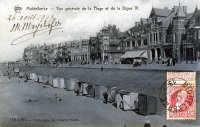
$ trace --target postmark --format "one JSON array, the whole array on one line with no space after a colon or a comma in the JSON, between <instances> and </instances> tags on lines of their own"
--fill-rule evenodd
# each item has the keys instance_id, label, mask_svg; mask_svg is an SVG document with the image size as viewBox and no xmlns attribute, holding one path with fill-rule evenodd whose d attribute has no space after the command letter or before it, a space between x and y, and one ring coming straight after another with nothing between
<instances>
[{"instance_id":1,"label":"postmark","mask_svg":"<svg viewBox=\"0 0 200 127\"><path fill-rule=\"evenodd\" d=\"M195 120L196 118L196 77L196 73L194 72L167 72L167 82L166 86L167 90L166 92L167 98L166 112L167 120Z\"/></svg>"}]
</instances>

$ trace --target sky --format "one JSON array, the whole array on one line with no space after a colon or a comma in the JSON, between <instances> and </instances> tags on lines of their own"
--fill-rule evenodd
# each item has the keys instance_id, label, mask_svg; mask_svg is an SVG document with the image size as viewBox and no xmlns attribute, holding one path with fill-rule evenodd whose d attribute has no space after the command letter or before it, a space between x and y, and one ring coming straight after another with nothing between
<instances>
[{"instance_id":1,"label":"sky","mask_svg":"<svg viewBox=\"0 0 200 127\"><path fill-rule=\"evenodd\" d=\"M60 43L72 40L88 39L91 36L95 36L100 30L103 26L108 24L115 25L123 32L134 26L135 22L140 20L140 18L148 18L151 11L152 7L157 8L161 8L168 7L170 10L174 5L178 6L179 0L47 0L28 0L24 1L20 0L0 0L0 50L0 62L9 61L14 61L21 58L25 47L29 45L34 44L39 45L56 43ZM20 16L28 16L37 13L37 18L40 16L45 15L45 17L54 15L57 21L61 22L60 29L53 30L50 35L46 33L34 37L29 40L19 44L15 45L11 45L11 42L17 38L28 33L33 32L33 30L20 31L10 32L14 24L17 23L23 24L25 22L30 22L29 20L20 20ZM200 8L200 0L180 0L182 6L187 6L189 12L193 12L197 4ZM65 11L66 7L80 7L81 10L82 7L91 8L91 10ZM27 7L45 7L49 9L45 11L27 10ZM112 7L116 7L115 10L105 10L101 11L97 10L94 10L94 6L101 8ZM22 7L21 13L15 13L14 8L16 6ZM123 5L125 7L133 7L133 9L128 11L122 10ZM10 15L15 15L16 19L9 21L8 19ZM40 21L35 19L31 21L32 24L38 24ZM57 10L56 7L63 8L63 10ZM134 9L135 6L138 6L138 10ZM117 7L120 7L120 10L116 10Z\"/></svg>"}]
</instances>

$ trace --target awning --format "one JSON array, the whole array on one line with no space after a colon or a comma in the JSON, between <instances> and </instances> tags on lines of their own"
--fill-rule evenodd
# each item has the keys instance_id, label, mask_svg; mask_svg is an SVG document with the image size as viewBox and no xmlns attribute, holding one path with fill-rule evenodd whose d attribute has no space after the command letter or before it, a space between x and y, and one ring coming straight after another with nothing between
<instances>
[{"instance_id":1,"label":"awning","mask_svg":"<svg viewBox=\"0 0 200 127\"><path fill-rule=\"evenodd\" d=\"M145 50L142 50L138 51L128 51L124 54L120 57L122 58L148 58L147 51Z\"/></svg>"}]
</instances>

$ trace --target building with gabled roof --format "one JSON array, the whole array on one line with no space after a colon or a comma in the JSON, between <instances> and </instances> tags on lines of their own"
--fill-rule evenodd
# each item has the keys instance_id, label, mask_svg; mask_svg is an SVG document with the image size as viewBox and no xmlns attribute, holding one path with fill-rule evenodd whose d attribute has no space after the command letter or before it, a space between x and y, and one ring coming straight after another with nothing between
<instances>
[{"instance_id":1,"label":"building with gabled roof","mask_svg":"<svg viewBox=\"0 0 200 127\"><path fill-rule=\"evenodd\" d=\"M118 64L121 55L124 53L122 40L124 33L119 31L119 29L117 29L116 25L107 25L109 26L105 26L99 31L101 32L98 32L96 37L90 37L90 41L91 47L90 45L91 51L91 60L96 62L97 63L115 63L117 62Z\"/></svg>"},{"instance_id":2,"label":"building with gabled roof","mask_svg":"<svg viewBox=\"0 0 200 127\"><path fill-rule=\"evenodd\" d=\"M193 13L187 13L187 6L182 6L179 2L179 6L175 6L171 9L166 8L162 9L158 8L152 8L149 17L146 19L142 18L140 21L135 23L135 26L129 29L124 37L125 49L130 53L130 51L137 54L136 51L147 51L148 59L149 62L158 61L163 60L167 58L173 58L180 62L184 60L192 60L197 58L197 55L195 55L195 51L194 44L198 41L194 41L196 36L200 33L195 26L199 26L198 21L200 22L200 18L198 19L200 13L197 7ZM191 37L194 39L187 39ZM199 51L200 49L200 43L199 45Z\"/></svg>"},{"instance_id":3,"label":"building with gabled roof","mask_svg":"<svg viewBox=\"0 0 200 127\"><path fill-rule=\"evenodd\" d=\"M158 17L166 17L170 14L172 10L171 10L167 8L162 9L158 8L152 8L149 18L150 18L154 15L156 15Z\"/></svg>"},{"instance_id":4,"label":"building with gabled roof","mask_svg":"<svg viewBox=\"0 0 200 127\"><path fill-rule=\"evenodd\" d=\"M186 31L187 35L186 33L185 39L187 43L184 45L188 47L192 45L193 45L193 48L187 48L188 51L185 51L185 57L187 58L191 56L192 53L195 58L195 59L199 60L200 58L200 11L197 6L196 6L195 10L192 16L191 17L188 21L186 26L188 29ZM194 50L191 50L192 49Z\"/></svg>"}]
</instances>

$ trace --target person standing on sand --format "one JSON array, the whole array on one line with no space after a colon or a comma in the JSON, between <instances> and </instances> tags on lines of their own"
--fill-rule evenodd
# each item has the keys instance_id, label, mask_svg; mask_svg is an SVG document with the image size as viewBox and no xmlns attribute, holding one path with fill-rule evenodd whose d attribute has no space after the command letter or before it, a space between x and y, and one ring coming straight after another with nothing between
<instances>
[{"instance_id":1,"label":"person standing on sand","mask_svg":"<svg viewBox=\"0 0 200 127\"><path fill-rule=\"evenodd\" d=\"M150 122L150 120L148 116L146 116L144 127L151 127Z\"/></svg>"},{"instance_id":2,"label":"person standing on sand","mask_svg":"<svg viewBox=\"0 0 200 127\"><path fill-rule=\"evenodd\" d=\"M7 71L8 77L10 81L11 75L10 77L10 73L11 72Z\"/></svg>"},{"instance_id":3,"label":"person standing on sand","mask_svg":"<svg viewBox=\"0 0 200 127\"><path fill-rule=\"evenodd\" d=\"M107 104L108 98L108 93L106 92L104 93L103 94L105 101L106 105Z\"/></svg>"}]
</instances>

